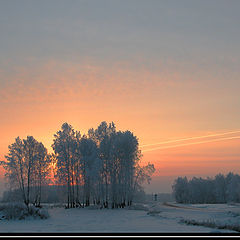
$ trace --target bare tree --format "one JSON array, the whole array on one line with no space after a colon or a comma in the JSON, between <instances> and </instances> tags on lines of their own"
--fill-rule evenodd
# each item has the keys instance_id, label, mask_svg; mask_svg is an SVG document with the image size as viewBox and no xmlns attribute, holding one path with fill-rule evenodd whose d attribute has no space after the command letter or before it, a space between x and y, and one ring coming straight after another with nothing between
<instances>
[{"instance_id":1,"label":"bare tree","mask_svg":"<svg viewBox=\"0 0 240 240\"><path fill-rule=\"evenodd\" d=\"M48 154L47 150L42 143L38 143L36 147L36 153L34 161L33 172L33 179L34 179L33 183L35 187L35 193L34 202L35 206L40 207L41 203L42 187L43 186L48 185L49 181L50 169L50 164L52 160L51 155Z\"/></svg>"},{"instance_id":2,"label":"bare tree","mask_svg":"<svg viewBox=\"0 0 240 240\"><path fill-rule=\"evenodd\" d=\"M72 127L72 126L67 123L64 123L61 128L61 130L57 132L54 136L54 142L52 146L56 156L57 162L56 164L57 170L56 178L58 179L58 182L64 185L67 185L67 207L75 207L76 203L75 192L74 190L76 181L75 176L75 167L76 159L75 155L76 149L76 133Z\"/></svg>"},{"instance_id":3,"label":"bare tree","mask_svg":"<svg viewBox=\"0 0 240 240\"><path fill-rule=\"evenodd\" d=\"M40 205L41 193L41 188L43 181L45 181L47 174L46 170L48 167L50 162L47 157L48 156L46 148L44 146L31 136L27 136L27 139L22 140L18 137L16 138L14 143L9 146L9 153L5 156L6 160L1 162L6 172L5 175L11 187L15 188L20 190L23 200L28 208L31 198L37 198L34 196L34 186L38 185L37 195L38 201L38 205Z\"/></svg>"}]
</instances>

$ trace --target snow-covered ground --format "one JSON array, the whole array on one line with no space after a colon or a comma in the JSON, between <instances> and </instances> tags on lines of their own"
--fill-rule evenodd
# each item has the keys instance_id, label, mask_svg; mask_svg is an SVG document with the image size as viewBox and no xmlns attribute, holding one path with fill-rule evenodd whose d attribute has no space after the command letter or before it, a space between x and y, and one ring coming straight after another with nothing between
<instances>
[{"instance_id":1,"label":"snow-covered ground","mask_svg":"<svg viewBox=\"0 0 240 240\"><path fill-rule=\"evenodd\" d=\"M41 220L43 219L13 220L8 221L6 220L0 220L0 232L78 232L76 233L87 232L153 232L161 233L165 232L169 233L178 232L185 232L189 233L202 232L206 233L229 232L235 232L224 229L217 229L200 226L187 225L179 221L184 220L193 220L200 221L213 220L216 222L240 224L240 205L216 204L209 204L191 205L171 203L150 203L146 205L137 205L131 209L90 209L86 208L70 209L66 209L57 207L48 209L50 215L49 219ZM135 210L141 208L146 210Z\"/></svg>"}]
</instances>

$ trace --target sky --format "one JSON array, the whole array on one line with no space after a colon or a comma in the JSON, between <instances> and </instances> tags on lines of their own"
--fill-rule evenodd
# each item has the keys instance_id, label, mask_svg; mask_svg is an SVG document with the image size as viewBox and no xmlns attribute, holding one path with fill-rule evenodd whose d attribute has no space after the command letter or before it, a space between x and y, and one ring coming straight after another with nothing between
<instances>
[{"instance_id":1,"label":"sky","mask_svg":"<svg viewBox=\"0 0 240 240\"><path fill-rule=\"evenodd\" d=\"M0 0L0 125L0 157L2 161L8 151L8 147L18 135L22 138L31 135L43 142L50 152L54 133L58 131L63 123L67 122L85 134L90 127L96 128L102 121L115 122L118 130L130 130L137 136L143 153L142 164L150 162L155 165L156 170L151 184L146 186L146 192L171 192L171 186L176 176L214 176L220 172L224 174L229 172L240 173L240 132L231 133L240 130L240 103L239 99L240 83L240 27L240 1L236 0L111 0L43 0L39 1L25 0ZM0 189L4 189L3 170L0 174ZM180 141L161 144L155 144L179 139ZM200 136L217 135L204 138ZM188 140L180 139L193 138Z\"/></svg>"}]
</instances>

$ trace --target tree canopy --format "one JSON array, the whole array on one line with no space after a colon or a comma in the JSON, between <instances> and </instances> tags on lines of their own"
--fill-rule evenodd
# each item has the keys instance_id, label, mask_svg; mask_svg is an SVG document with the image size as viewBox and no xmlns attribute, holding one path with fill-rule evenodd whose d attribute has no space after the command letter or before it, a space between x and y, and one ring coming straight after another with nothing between
<instances>
[{"instance_id":1,"label":"tree canopy","mask_svg":"<svg viewBox=\"0 0 240 240\"><path fill-rule=\"evenodd\" d=\"M92 204L97 204L103 207L109 207L116 208L131 205L136 192L142 190L142 185L144 181L150 182L151 176L155 170L154 165L150 163L144 167L139 165L142 155L139 149L138 138L130 131L117 131L114 122L108 123L104 121L96 129L90 128L86 134L81 135L80 131L75 130L69 123L63 123L60 130L54 134L52 148L54 153L49 155L47 150L42 143L30 136L23 140L17 137L14 143L9 146L9 151L5 158L7 159L1 162L6 172L5 175L11 188L20 190L22 199L27 206L31 202L40 207L42 190L42 186L48 184L51 168L54 164L54 176L55 184L65 187L67 207L83 207Z\"/></svg>"}]
</instances>

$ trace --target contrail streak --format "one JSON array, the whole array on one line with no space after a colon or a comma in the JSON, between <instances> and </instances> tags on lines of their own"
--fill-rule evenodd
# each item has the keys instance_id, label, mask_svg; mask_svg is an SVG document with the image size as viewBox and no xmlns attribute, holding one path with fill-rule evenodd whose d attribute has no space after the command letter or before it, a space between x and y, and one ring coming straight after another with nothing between
<instances>
[{"instance_id":1,"label":"contrail streak","mask_svg":"<svg viewBox=\"0 0 240 240\"><path fill-rule=\"evenodd\" d=\"M212 142L222 141L236 139L240 139L240 136L236 136L234 137L230 137L215 139L210 140L206 141L203 141L191 143L179 144L170 146L160 147L148 149L141 151L144 152L145 152L164 149L179 147L184 146L186 146L200 144Z\"/></svg>"},{"instance_id":2,"label":"contrail streak","mask_svg":"<svg viewBox=\"0 0 240 240\"><path fill-rule=\"evenodd\" d=\"M184 138L173 140L172 140L161 142L150 144L146 144L139 146L141 147L152 146L165 144L170 143L185 141L190 140L197 139L206 138L220 136L227 135L231 134L240 133L240 130L236 131L234 131L222 133L216 134L211 134L202 136L192 137Z\"/></svg>"}]
</instances>

